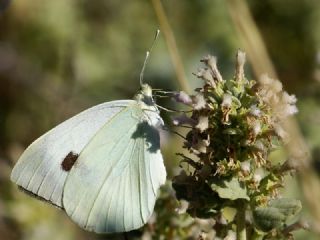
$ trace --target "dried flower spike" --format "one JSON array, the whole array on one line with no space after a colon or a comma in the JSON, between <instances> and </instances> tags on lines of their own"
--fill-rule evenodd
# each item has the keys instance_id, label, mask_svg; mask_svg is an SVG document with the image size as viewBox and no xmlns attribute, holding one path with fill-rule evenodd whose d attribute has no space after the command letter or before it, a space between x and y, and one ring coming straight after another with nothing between
<instances>
[{"instance_id":1,"label":"dried flower spike","mask_svg":"<svg viewBox=\"0 0 320 240\"><path fill-rule=\"evenodd\" d=\"M253 234L259 232L267 239L270 234L275 238L281 239L287 220L291 219L301 208L299 200L283 199L279 197L279 190L283 185L283 176L292 171L282 171L285 167L279 166L269 160L269 153L275 149L275 143L280 142L286 138L288 134L282 128L283 121L289 116L297 112L296 104L296 97L285 92L280 82L264 75L259 83L247 80L244 73L245 53L238 50L236 57L236 67L234 79L228 80L223 79L217 67L216 58L209 55L200 60L205 64L205 68L200 69L195 75L199 78L205 80L202 88L196 90L197 94L192 97L191 112L189 116L185 115L179 118L178 125L184 122L192 122L190 131L185 136L184 148L189 152L188 156L179 154L182 158L181 162L188 166L177 176L173 180L173 186L177 194L177 198L189 202L187 212L194 217L216 220L215 230L218 237L226 239L229 232L233 230L232 224L237 225L237 239L242 240L248 230ZM236 209L237 213L235 217L229 220L230 224L218 224L226 207ZM247 211L254 215L254 220L246 231L245 217ZM290 213L282 208L291 209Z\"/></svg>"}]
</instances>

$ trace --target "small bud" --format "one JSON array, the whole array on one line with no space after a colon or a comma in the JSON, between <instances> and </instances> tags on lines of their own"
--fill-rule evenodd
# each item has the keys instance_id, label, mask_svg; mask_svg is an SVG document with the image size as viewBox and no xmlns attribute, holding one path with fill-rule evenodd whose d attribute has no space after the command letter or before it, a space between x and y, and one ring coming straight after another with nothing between
<instances>
[{"instance_id":1,"label":"small bud","mask_svg":"<svg viewBox=\"0 0 320 240\"><path fill-rule=\"evenodd\" d=\"M261 133L261 125L259 121L255 121L252 127L253 132L254 136L256 136Z\"/></svg>"},{"instance_id":2,"label":"small bud","mask_svg":"<svg viewBox=\"0 0 320 240\"><path fill-rule=\"evenodd\" d=\"M198 119L198 123L195 127L201 131L199 132L202 132L206 130L207 128L208 130L208 124L209 126L208 120L208 116L200 116Z\"/></svg>"},{"instance_id":3,"label":"small bud","mask_svg":"<svg viewBox=\"0 0 320 240\"><path fill-rule=\"evenodd\" d=\"M251 105L250 110L249 109L250 114L254 116L259 117L261 116L261 110L255 105Z\"/></svg>"},{"instance_id":4,"label":"small bud","mask_svg":"<svg viewBox=\"0 0 320 240\"><path fill-rule=\"evenodd\" d=\"M260 168L256 169L254 173L253 180L257 183L258 183L264 178L265 174L264 170L263 168Z\"/></svg>"},{"instance_id":5,"label":"small bud","mask_svg":"<svg viewBox=\"0 0 320 240\"><path fill-rule=\"evenodd\" d=\"M289 104L283 107L285 108L283 109L284 113L286 116L290 116L296 114L298 111L297 107L294 105L289 105Z\"/></svg>"},{"instance_id":6,"label":"small bud","mask_svg":"<svg viewBox=\"0 0 320 240\"><path fill-rule=\"evenodd\" d=\"M232 96L229 94L227 93L223 95L223 100L221 104L223 114L222 121L223 124L228 124L226 125L230 124L229 120L229 115L231 110L232 100Z\"/></svg>"},{"instance_id":7,"label":"small bud","mask_svg":"<svg viewBox=\"0 0 320 240\"><path fill-rule=\"evenodd\" d=\"M194 126L196 123L197 122L193 119L187 116L185 115L187 114L184 114L177 116L172 119L174 125L176 126L181 125L179 126L183 125L187 125Z\"/></svg>"},{"instance_id":8,"label":"small bud","mask_svg":"<svg viewBox=\"0 0 320 240\"><path fill-rule=\"evenodd\" d=\"M182 91L178 92L177 92L173 94L173 98L174 98L176 102L182 103L187 105L191 105L192 104L192 100L190 96L186 93Z\"/></svg>"},{"instance_id":9,"label":"small bud","mask_svg":"<svg viewBox=\"0 0 320 240\"><path fill-rule=\"evenodd\" d=\"M217 62L216 57L209 55L206 56L200 61L203 62L212 70L213 76L217 81L223 81L223 79L217 67Z\"/></svg>"},{"instance_id":10,"label":"small bud","mask_svg":"<svg viewBox=\"0 0 320 240\"><path fill-rule=\"evenodd\" d=\"M236 70L235 79L238 81L242 80L243 78L244 80L244 65L246 60L246 56L245 52L243 52L239 50L238 51L236 57Z\"/></svg>"},{"instance_id":11,"label":"small bud","mask_svg":"<svg viewBox=\"0 0 320 240\"><path fill-rule=\"evenodd\" d=\"M223 100L221 104L222 107L225 108L231 108L232 100L232 96L229 94L224 94L223 96Z\"/></svg>"},{"instance_id":12,"label":"small bud","mask_svg":"<svg viewBox=\"0 0 320 240\"><path fill-rule=\"evenodd\" d=\"M201 68L201 70L200 68L196 74L194 74L194 75L206 81L206 83L213 87L216 87L216 83L214 81L212 74L212 72L208 69Z\"/></svg>"},{"instance_id":13,"label":"small bud","mask_svg":"<svg viewBox=\"0 0 320 240\"><path fill-rule=\"evenodd\" d=\"M297 99L295 95L290 95L286 92L283 92L282 98L283 102L285 102L289 104L295 104L297 101Z\"/></svg>"},{"instance_id":14,"label":"small bud","mask_svg":"<svg viewBox=\"0 0 320 240\"><path fill-rule=\"evenodd\" d=\"M193 97L193 106L195 110L199 110L205 108L206 106L206 102L203 95L201 94L197 94L197 95Z\"/></svg>"},{"instance_id":15,"label":"small bud","mask_svg":"<svg viewBox=\"0 0 320 240\"><path fill-rule=\"evenodd\" d=\"M249 160L245 161L240 163L241 167L240 165L242 171L246 173L249 173L250 171L250 167L251 165Z\"/></svg>"}]
</instances>

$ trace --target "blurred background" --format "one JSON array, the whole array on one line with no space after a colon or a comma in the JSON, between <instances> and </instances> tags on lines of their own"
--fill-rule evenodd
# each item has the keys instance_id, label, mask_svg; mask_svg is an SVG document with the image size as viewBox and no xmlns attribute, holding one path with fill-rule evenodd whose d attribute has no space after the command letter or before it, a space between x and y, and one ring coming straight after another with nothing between
<instances>
[{"instance_id":1,"label":"blurred background","mask_svg":"<svg viewBox=\"0 0 320 240\"><path fill-rule=\"evenodd\" d=\"M235 52L240 48L247 52L248 60L246 67L248 79L256 78L263 72L280 79L288 93L297 95L299 112L292 128L296 142L295 148L302 151L303 171L297 179L290 178L283 194L293 196L303 201L304 207L301 217L311 222L312 232L298 231L296 235L297 239L320 239L320 200L315 192L320 192L319 181L320 165L320 0L274 0L256 1L230 0L226 1L216 0L186 1L171 0L133 1L102 0L98 1L72 0L26 0L20 1L0 0L0 239L118 239L124 239L125 235L105 236L85 232L72 223L62 211L23 194L9 179L11 169L25 148L35 139L62 121L89 107L105 101L132 98L139 89L139 77L146 51L152 43L155 31L160 27L162 31L145 70L145 82L158 89L190 91L202 83L192 75L200 65L200 58L209 53L218 57L218 66L225 80L233 77ZM186 228L190 222L186 215L181 223L175 212L176 202L171 199L172 191L168 188L158 202L159 216L163 216L156 239L179 239L185 239L175 232L179 227ZM175 153L181 151L181 141L173 135L166 133L163 138L163 150L169 180L178 168L178 158ZM174 108L172 101L159 99L158 104ZM278 151L273 158L287 158L287 151ZM148 239L142 230L132 234L139 238ZM170 125L170 118L164 114L165 121Z\"/></svg>"}]
</instances>

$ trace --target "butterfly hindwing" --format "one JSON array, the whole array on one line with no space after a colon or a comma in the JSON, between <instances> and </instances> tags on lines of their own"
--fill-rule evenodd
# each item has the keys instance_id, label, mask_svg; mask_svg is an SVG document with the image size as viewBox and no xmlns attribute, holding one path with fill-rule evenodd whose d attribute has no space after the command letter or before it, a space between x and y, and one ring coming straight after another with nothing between
<instances>
[{"instance_id":1,"label":"butterfly hindwing","mask_svg":"<svg viewBox=\"0 0 320 240\"><path fill-rule=\"evenodd\" d=\"M75 164L68 175L64 189L63 198L63 204L68 215L78 224L86 230L94 231L99 233L106 232L123 232L138 228L146 222L152 213L154 206L158 189L164 183L166 175L162 157L160 150L159 133L150 123L149 119L159 115L157 114L149 114L141 108L139 104L135 103L122 110L103 126L91 141L87 145L80 154Z\"/></svg>"}]
</instances>

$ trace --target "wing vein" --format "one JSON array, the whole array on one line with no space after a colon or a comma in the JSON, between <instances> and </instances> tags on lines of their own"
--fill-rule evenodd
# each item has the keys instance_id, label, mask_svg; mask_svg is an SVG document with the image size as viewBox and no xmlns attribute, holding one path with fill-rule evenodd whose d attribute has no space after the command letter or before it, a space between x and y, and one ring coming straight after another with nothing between
<instances>
[{"instance_id":1,"label":"wing vein","mask_svg":"<svg viewBox=\"0 0 320 240\"><path fill-rule=\"evenodd\" d=\"M112 172L112 169L111 169L102 182L103 182L99 188L95 197L93 204L92 204L88 214L86 225L87 225L89 219L91 215L93 208L102 189L105 183ZM121 142L122 138L119 138L119 139L115 145L113 149L110 153L109 156L115 150L117 145ZM118 160L121 159L126 152L127 152L128 148L127 147L125 151L121 153L120 158L119 156ZM136 126L134 124L134 126L130 128L130 129L125 135L131 134L131 130ZM118 163L120 161L116 162ZM117 166L116 164L115 167ZM80 201L79 202L80 204ZM78 205L79 207L79 204Z\"/></svg>"},{"instance_id":2,"label":"wing vein","mask_svg":"<svg viewBox=\"0 0 320 240\"><path fill-rule=\"evenodd\" d=\"M140 152L139 150L138 161L139 177L139 192L140 208L140 216L142 220L142 222L144 222L143 211L142 213L143 200L142 191L143 193L142 188L143 182L142 178L141 161L141 150L144 151L144 142L143 140L139 140L142 141L143 148L141 148Z\"/></svg>"}]
</instances>

